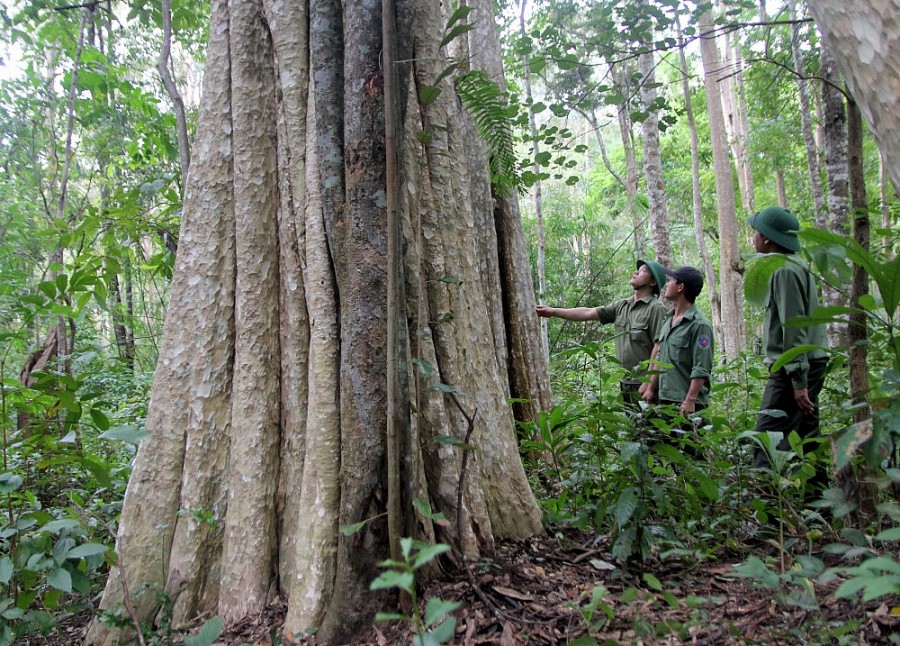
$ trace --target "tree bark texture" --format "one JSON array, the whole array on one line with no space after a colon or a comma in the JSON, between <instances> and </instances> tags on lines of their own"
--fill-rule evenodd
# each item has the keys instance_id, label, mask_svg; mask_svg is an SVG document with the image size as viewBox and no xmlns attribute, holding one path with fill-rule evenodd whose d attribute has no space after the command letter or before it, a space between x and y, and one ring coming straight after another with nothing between
<instances>
[{"instance_id":1,"label":"tree bark texture","mask_svg":"<svg viewBox=\"0 0 900 646\"><path fill-rule=\"evenodd\" d=\"M639 55L639 62L642 79L640 93L642 108L647 115L642 123L642 132L644 145L643 164L648 197L651 238L657 259L663 266L671 267L674 260L670 242L668 216L665 194L665 186L662 168L658 113L655 103L657 98L654 56L649 52Z\"/></svg>"},{"instance_id":2,"label":"tree bark texture","mask_svg":"<svg viewBox=\"0 0 900 646\"><path fill-rule=\"evenodd\" d=\"M369 621L386 599L367 590L381 560L387 557L387 286L386 167L380 0L288 2L284 0L217 0L213 2L206 79L187 189L171 302L146 425L151 434L140 446L126 495L117 541L119 564L108 580L101 607L114 608L123 603L120 567L131 590L147 590L133 600L141 620L153 620L163 590L173 603L173 623L182 624L202 613L217 614L229 623L259 611L277 596L288 600L286 634L315 627L324 643L340 643ZM519 461L510 396L530 399L536 410L549 402L545 363L523 364L542 353L533 310L534 295L516 211L504 210L502 223L492 200L486 156L472 158L473 128L446 78L436 101L422 107L417 99L420 86L432 85L449 62L439 45L445 22L439 2L397 2L398 141L401 310L401 382L409 384L399 438L404 528L407 535L448 542L472 557L490 552L497 537L525 537L541 532L540 514ZM468 423L445 391L450 387L476 422L461 511L456 501L462 451L433 440L439 436L464 437ZM452 520L463 513L462 536L413 512L412 500L423 499ZM93 644L114 644L117 633L96 621L87 638ZM338 528L366 521L362 529L347 537ZM514 336L531 343L533 355L514 347Z\"/></svg>"},{"instance_id":3,"label":"tree bark texture","mask_svg":"<svg viewBox=\"0 0 900 646\"><path fill-rule=\"evenodd\" d=\"M877 0L850 3L839 0L808 0L808 7L833 54L841 73L873 133L881 151L885 154L888 169L895 188L900 187L900 112L896 109L900 98L900 0Z\"/></svg>"},{"instance_id":4,"label":"tree bark texture","mask_svg":"<svg viewBox=\"0 0 900 646\"><path fill-rule=\"evenodd\" d=\"M632 221L635 258L647 257L647 246L644 217L637 207L638 175L633 136L628 100L625 98L621 104L616 106L619 127L626 164L626 171L625 184L627 209ZM628 87L627 75L623 63L615 66L610 66L610 73L613 78L615 86L620 94L624 97L630 96L631 91Z\"/></svg>"},{"instance_id":5,"label":"tree bark texture","mask_svg":"<svg viewBox=\"0 0 900 646\"><path fill-rule=\"evenodd\" d=\"M800 47L800 25L797 21L791 23L792 38L791 43L794 66L797 73L798 94L800 105L801 131L805 147L809 178L815 206L815 216L817 223L824 222L827 210L819 165L819 157L813 131L810 103L810 94L806 76L806 69ZM796 20L796 11L792 10L791 15L792 19Z\"/></svg>"},{"instance_id":6,"label":"tree bark texture","mask_svg":"<svg viewBox=\"0 0 900 646\"><path fill-rule=\"evenodd\" d=\"M680 23L676 16L676 27L679 43L679 60L682 82L682 91L685 103L685 112L690 135L692 178L692 210L694 230L697 241L697 249L702 261L711 308L711 316L717 338L724 338L721 315L721 303L715 277L715 268L707 246L703 226L703 216L700 171L699 138L694 114L689 81L689 73L684 48L684 41Z\"/></svg>"},{"instance_id":7,"label":"tree bark texture","mask_svg":"<svg viewBox=\"0 0 900 646\"><path fill-rule=\"evenodd\" d=\"M537 284L538 288L537 299L539 304L545 304L546 292L545 261L545 234L543 214L542 183L540 176L541 171L538 159L541 151L536 122L536 116L533 110L529 110L529 127L532 140L532 152L534 156L533 173L538 177L535 181L533 193L537 234ZM523 68L526 99L529 106L533 103L530 63L530 56L526 51L523 56ZM541 339L544 354L549 358L548 318L541 318L540 323ZM522 0L520 5L519 26L519 34L524 40L527 36L526 25L527 0ZM602 140L595 125L595 131L602 146ZM606 158L604 149L604 159Z\"/></svg>"},{"instance_id":8,"label":"tree bark texture","mask_svg":"<svg viewBox=\"0 0 900 646\"><path fill-rule=\"evenodd\" d=\"M850 209L849 174L847 143L847 120L843 93L840 89L841 82L836 63L829 50L823 41L821 49L821 74L825 81L822 86L823 122L825 158L828 192L828 212L827 229L843 237L849 233L848 216ZM845 347L847 339L847 330L845 324L831 323L827 327L829 342L832 347ZM825 283L823 290L825 303L830 306L847 306L846 296L834 286ZM823 223L816 222L821 227Z\"/></svg>"},{"instance_id":9,"label":"tree bark texture","mask_svg":"<svg viewBox=\"0 0 900 646\"><path fill-rule=\"evenodd\" d=\"M749 127L744 90L742 59L739 40L731 38L731 34L725 34L724 59L722 63L723 70L727 70L720 83L725 122L729 145L736 170L739 191L744 212L748 214L755 212L755 192L752 171L748 153Z\"/></svg>"},{"instance_id":10,"label":"tree bark texture","mask_svg":"<svg viewBox=\"0 0 900 646\"><path fill-rule=\"evenodd\" d=\"M715 37L701 37L701 54L707 98L714 169L715 173L720 253L720 289L722 326L724 333L721 346L727 359L736 358L743 348L744 340L742 277L737 239L738 233L732 167L729 158L719 79L722 72L718 48ZM712 27L711 15L707 11L701 19L701 33L710 31Z\"/></svg>"}]
</instances>

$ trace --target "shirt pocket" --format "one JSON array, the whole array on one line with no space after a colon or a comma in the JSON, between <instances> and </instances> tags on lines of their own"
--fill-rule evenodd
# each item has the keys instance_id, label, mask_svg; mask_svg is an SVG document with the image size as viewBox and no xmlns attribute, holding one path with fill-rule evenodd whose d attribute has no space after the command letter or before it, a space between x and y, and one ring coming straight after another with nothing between
<instances>
[{"instance_id":1,"label":"shirt pocket","mask_svg":"<svg viewBox=\"0 0 900 646\"><path fill-rule=\"evenodd\" d=\"M673 358L684 359L692 357L691 339L685 336L670 338L670 343L672 350L672 354Z\"/></svg>"},{"instance_id":2,"label":"shirt pocket","mask_svg":"<svg viewBox=\"0 0 900 646\"><path fill-rule=\"evenodd\" d=\"M632 343L638 343L642 345L652 345L653 341L649 332L649 326L647 322L634 322L628 327L628 332Z\"/></svg>"}]
</instances>

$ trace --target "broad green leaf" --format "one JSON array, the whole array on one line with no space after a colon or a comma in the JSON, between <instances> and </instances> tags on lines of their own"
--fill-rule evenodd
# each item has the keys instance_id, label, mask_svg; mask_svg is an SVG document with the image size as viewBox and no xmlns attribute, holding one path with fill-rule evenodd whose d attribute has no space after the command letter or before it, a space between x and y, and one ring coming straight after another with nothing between
<instances>
[{"instance_id":1,"label":"broad green leaf","mask_svg":"<svg viewBox=\"0 0 900 646\"><path fill-rule=\"evenodd\" d=\"M12 578L14 571L14 566L12 561L9 556L0 557L0 584L8 584Z\"/></svg>"},{"instance_id":2,"label":"broad green leaf","mask_svg":"<svg viewBox=\"0 0 900 646\"><path fill-rule=\"evenodd\" d=\"M701 493L707 500L714 501L719 499L719 486L717 482L698 470L695 474L694 479L698 485Z\"/></svg>"},{"instance_id":3,"label":"broad green leaf","mask_svg":"<svg viewBox=\"0 0 900 646\"><path fill-rule=\"evenodd\" d=\"M453 393L457 392L454 387L443 383L437 382L431 383L431 387L437 390L448 393Z\"/></svg>"},{"instance_id":4,"label":"broad green leaf","mask_svg":"<svg viewBox=\"0 0 900 646\"><path fill-rule=\"evenodd\" d=\"M439 47L443 47L459 36L475 28L474 24L466 23L461 23L454 26L448 30L440 42Z\"/></svg>"},{"instance_id":5,"label":"broad green leaf","mask_svg":"<svg viewBox=\"0 0 900 646\"><path fill-rule=\"evenodd\" d=\"M428 518L432 516L433 512L432 508L429 502L419 498L413 499L413 507L422 515Z\"/></svg>"},{"instance_id":6,"label":"broad green leaf","mask_svg":"<svg viewBox=\"0 0 900 646\"><path fill-rule=\"evenodd\" d=\"M71 577L68 571L61 567L53 571L47 578L47 583L57 589L68 593L72 591L72 582Z\"/></svg>"},{"instance_id":7,"label":"broad green leaf","mask_svg":"<svg viewBox=\"0 0 900 646\"><path fill-rule=\"evenodd\" d=\"M759 306L764 305L769 295L769 281L776 270L783 266L787 259L784 254L759 254L750 257L754 260L748 266L744 276L744 294L749 303Z\"/></svg>"},{"instance_id":8,"label":"broad green leaf","mask_svg":"<svg viewBox=\"0 0 900 646\"><path fill-rule=\"evenodd\" d=\"M828 349L821 346L813 344L804 344L790 349L784 352L779 358L771 367L770 369L772 373L778 372L783 367L795 359L807 353L819 349L826 350Z\"/></svg>"},{"instance_id":9,"label":"broad green leaf","mask_svg":"<svg viewBox=\"0 0 900 646\"><path fill-rule=\"evenodd\" d=\"M431 631L425 634L422 646L438 646L452 639L455 633L456 623L456 618L451 616L446 620Z\"/></svg>"},{"instance_id":10,"label":"broad green leaf","mask_svg":"<svg viewBox=\"0 0 900 646\"><path fill-rule=\"evenodd\" d=\"M437 598L430 598L426 604L425 615L425 623L428 628L463 605L461 602L453 601L447 601Z\"/></svg>"},{"instance_id":11,"label":"broad green leaf","mask_svg":"<svg viewBox=\"0 0 900 646\"><path fill-rule=\"evenodd\" d=\"M408 572L399 572L392 570L388 570L379 575L370 585L370 590L375 590L393 588L397 588L411 593L414 585L414 577L412 573Z\"/></svg>"},{"instance_id":12,"label":"broad green leaf","mask_svg":"<svg viewBox=\"0 0 900 646\"><path fill-rule=\"evenodd\" d=\"M880 277L876 277L876 281L887 311L894 311L900 304L900 255L889 262L883 265Z\"/></svg>"},{"instance_id":13,"label":"broad green leaf","mask_svg":"<svg viewBox=\"0 0 900 646\"><path fill-rule=\"evenodd\" d=\"M767 589L774 590L780 588L780 580L777 574L769 569L759 558L754 556L747 559L744 563L734 566L733 571L735 576L745 578L753 579L761 583Z\"/></svg>"},{"instance_id":14,"label":"broad green leaf","mask_svg":"<svg viewBox=\"0 0 900 646\"><path fill-rule=\"evenodd\" d=\"M81 523L73 518L61 518L58 520L52 520L41 528L41 532L49 532L52 534L56 534L65 529L73 529L76 527L81 527Z\"/></svg>"},{"instance_id":15,"label":"broad green leaf","mask_svg":"<svg viewBox=\"0 0 900 646\"><path fill-rule=\"evenodd\" d=\"M657 577L650 573L644 573L643 578L644 580L650 588L656 591L664 590L662 584Z\"/></svg>"},{"instance_id":16,"label":"broad green leaf","mask_svg":"<svg viewBox=\"0 0 900 646\"><path fill-rule=\"evenodd\" d=\"M149 435L149 431L135 425L130 425L126 424L101 433L99 437L103 439L116 440L137 444Z\"/></svg>"},{"instance_id":17,"label":"broad green leaf","mask_svg":"<svg viewBox=\"0 0 900 646\"><path fill-rule=\"evenodd\" d=\"M459 63L455 62L447 66L438 76L435 80L433 84L434 86L438 86L440 82L453 73L458 69Z\"/></svg>"},{"instance_id":18,"label":"broad green leaf","mask_svg":"<svg viewBox=\"0 0 900 646\"><path fill-rule=\"evenodd\" d=\"M577 55L572 54L567 54L556 60L557 64L561 70L571 70L576 68L579 63Z\"/></svg>"},{"instance_id":19,"label":"broad green leaf","mask_svg":"<svg viewBox=\"0 0 900 646\"><path fill-rule=\"evenodd\" d=\"M107 553L109 548L103 544L95 543L87 543L78 546L69 551L66 558L83 558Z\"/></svg>"},{"instance_id":20,"label":"broad green leaf","mask_svg":"<svg viewBox=\"0 0 900 646\"><path fill-rule=\"evenodd\" d=\"M63 591L56 589L52 589L45 592L42 597L42 602L45 608L49 610L53 610L57 608L59 601L62 597Z\"/></svg>"},{"instance_id":21,"label":"broad green leaf","mask_svg":"<svg viewBox=\"0 0 900 646\"><path fill-rule=\"evenodd\" d=\"M614 507L615 514L617 525L620 527L624 527L633 515L638 505L637 491L633 486L623 491L620 495Z\"/></svg>"},{"instance_id":22,"label":"broad green leaf","mask_svg":"<svg viewBox=\"0 0 900 646\"><path fill-rule=\"evenodd\" d=\"M427 106L433 103L438 98L441 93L441 89L435 86L429 85L423 85L419 91L419 101L422 106Z\"/></svg>"},{"instance_id":23,"label":"broad green leaf","mask_svg":"<svg viewBox=\"0 0 900 646\"><path fill-rule=\"evenodd\" d=\"M346 525L341 525L339 528L340 533L345 536L351 536L357 533L363 528L367 521L360 522Z\"/></svg>"},{"instance_id":24,"label":"broad green leaf","mask_svg":"<svg viewBox=\"0 0 900 646\"><path fill-rule=\"evenodd\" d=\"M900 541L900 527L893 527L880 532L875 538L878 540L886 542L895 541Z\"/></svg>"},{"instance_id":25,"label":"broad green leaf","mask_svg":"<svg viewBox=\"0 0 900 646\"><path fill-rule=\"evenodd\" d=\"M839 471L848 465L852 457L859 447L870 439L872 435L872 420L868 419L861 422L853 424L838 431L832 435L832 443L833 459L835 470Z\"/></svg>"},{"instance_id":26,"label":"broad green leaf","mask_svg":"<svg viewBox=\"0 0 900 646\"><path fill-rule=\"evenodd\" d=\"M14 620L19 619L24 616L25 612L24 608L14 607L6 610L2 612L2 618L9 620ZM36 597L38 591L34 591L28 596L32 596ZM27 595L20 595L20 600ZM10 640L5 644L10 644L13 642Z\"/></svg>"},{"instance_id":27,"label":"broad green leaf","mask_svg":"<svg viewBox=\"0 0 900 646\"><path fill-rule=\"evenodd\" d=\"M91 408L89 411L90 416L98 429L102 431L105 431L109 429L110 425L108 417L101 411L95 408Z\"/></svg>"},{"instance_id":28,"label":"broad green leaf","mask_svg":"<svg viewBox=\"0 0 900 646\"><path fill-rule=\"evenodd\" d=\"M884 575L873 577L866 585L863 594L863 601L867 602L887 595L895 595L900 594L900 576L896 575Z\"/></svg>"},{"instance_id":29,"label":"broad green leaf","mask_svg":"<svg viewBox=\"0 0 900 646\"><path fill-rule=\"evenodd\" d=\"M809 316L798 316L787 319L784 323L784 327L807 327L811 325L817 325L835 323L847 323L849 315L856 313L863 313L858 309L849 307L837 306L820 306Z\"/></svg>"},{"instance_id":30,"label":"broad green leaf","mask_svg":"<svg viewBox=\"0 0 900 646\"><path fill-rule=\"evenodd\" d=\"M413 564L413 569L418 569L431 561L440 554L450 551L450 547L445 544L440 543L423 547L416 555Z\"/></svg>"},{"instance_id":31,"label":"broad green leaf","mask_svg":"<svg viewBox=\"0 0 900 646\"><path fill-rule=\"evenodd\" d=\"M0 475L0 493L10 493L18 489L23 484L23 478L16 474L9 472Z\"/></svg>"},{"instance_id":32,"label":"broad green leaf","mask_svg":"<svg viewBox=\"0 0 900 646\"><path fill-rule=\"evenodd\" d=\"M207 620L198 631L196 635L187 636L184 640L184 646L211 646L215 643L222 631L224 623L220 617L216 616Z\"/></svg>"},{"instance_id":33,"label":"broad green leaf","mask_svg":"<svg viewBox=\"0 0 900 646\"><path fill-rule=\"evenodd\" d=\"M458 22L465 19L473 9L473 7L460 4L453 12L449 18L447 24L448 29Z\"/></svg>"},{"instance_id":34,"label":"broad green leaf","mask_svg":"<svg viewBox=\"0 0 900 646\"><path fill-rule=\"evenodd\" d=\"M110 472L110 467L105 463L89 457L83 457L78 459L79 463L92 474L99 484L104 487L109 488L113 488L113 483Z\"/></svg>"},{"instance_id":35,"label":"broad green leaf","mask_svg":"<svg viewBox=\"0 0 900 646\"><path fill-rule=\"evenodd\" d=\"M72 584L73 590L82 594L90 594L91 590L91 580L77 568L73 568L69 567L69 572L72 579Z\"/></svg>"}]
</instances>

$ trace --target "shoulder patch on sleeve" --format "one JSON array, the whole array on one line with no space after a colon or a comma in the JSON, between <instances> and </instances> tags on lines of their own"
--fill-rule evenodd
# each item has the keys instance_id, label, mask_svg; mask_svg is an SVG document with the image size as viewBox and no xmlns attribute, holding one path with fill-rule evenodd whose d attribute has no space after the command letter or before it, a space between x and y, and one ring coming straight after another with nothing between
<instances>
[{"instance_id":1,"label":"shoulder patch on sleeve","mask_svg":"<svg viewBox=\"0 0 900 646\"><path fill-rule=\"evenodd\" d=\"M706 349L710 347L711 343L711 338L706 335L702 335L698 337L697 345L701 349Z\"/></svg>"}]
</instances>

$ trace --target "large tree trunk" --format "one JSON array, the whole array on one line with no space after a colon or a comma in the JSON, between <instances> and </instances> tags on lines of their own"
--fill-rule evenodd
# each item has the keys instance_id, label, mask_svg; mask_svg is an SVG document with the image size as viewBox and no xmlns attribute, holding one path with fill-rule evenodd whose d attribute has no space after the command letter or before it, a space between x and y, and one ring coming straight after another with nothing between
<instances>
[{"instance_id":1,"label":"large tree trunk","mask_svg":"<svg viewBox=\"0 0 900 646\"><path fill-rule=\"evenodd\" d=\"M639 55L639 63L642 78L640 92L642 108L647 114L642 123L642 130L644 147L643 154L643 164L648 197L651 237L657 260L665 266L672 266L674 260L670 242L668 216L665 194L665 186L662 167L658 112L655 104L657 96L654 58L652 52Z\"/></svg>"},{"instance_id":2,"label":"large tree trunk","mask_svg":"<svg viewBox=\"0 0 900 646\"><path fill-rule=\"evenodd\" d=\"M738 233L732 169L728 154L724 117L721 103L719 78L722 72L715 36L701 36L701 51L710 125L710 133L716 181L716 196L719 228L721 317L724 333L721 346L727 359L736 358L743 348L744 339L742 281L739 250L737 240ZM701 18L700 24L701 34L713 30L711 15L708 10Z\"/></svg>"},{"instance_id":3,"label":"large tree trunk","mask_svg":"<svg viewBox=\"0 0 900 646\"><path fill-rule=\"evenodd\" d=\"M900 0L889 0L879 3L869 1L849 2L842 0L807 0L808 7L833 54L842 75L872 131L887 162L887 167L895 187L900 187L900 112L896 109L900 98L900 54L897 47L897 39L900 34Z\"/></svg>"},{"instance_id":4,"label":"large tree trunk","mask_svg":"<svg viewBox=\"0 0 900 646\"><path fill-rule=\"evenodd\" d=\"M499 366L506 366L511 396L516 400L513 409L517 420L532 420L552 406L550 390L547 354L543 350L534 316L535 298L531 272L516 194L500 196L492 193L489 186L472 182L470 189L473 207L479 218L486 209L477 205L493 197L493 222L476 220L475 231L489 231L491 235L477 240L480 250L476 252L486 294L500 294L500 298L489 298L484 307L490 316ZM494 19L492 0L469 0L468 5L474 9L469 18L475 27L460 42L467 45L461 56L475 68L483 70L506 91L500 43ZM467 154L470 176L485 181L484 160L487 155L486 147L471 127L468 120L463 121L469 130L467 140L471 148ZM445 13L450 7L444 2Z\"/></svg>"},{"instance_id":5,"label":"large tree trunk","mask_svg":"<svg viewBox=\"0 0 900 646\"><path fill-rule=\"evenodd\" d=\"M325 644L348 639L386 599L367 590L379 560L388 556L387 509L387 381L386 168L380 0L286 4L280 0L220 1L213 3L207 73L187 192L172 297L146 425L151 434L140 447L124 504L117 543L119 566L132 590L148 590L134 600L139 618L151 621L158 609L157 592L166 591L173 604L173 622L182 623L201 613L219 614L229 623L258 611L277 596L288 600L287 634L317 626ZM400 437L403 527L412 536L446 541L471 556L491 551L495 538L529 536L541 531L540 516L518 456L510 396L547 404L546 363L515 365L541 355L523 241L514 241L518 221L496 222L485 157L471 158L473 130L446 79L435 102L420 107L417 89L434 83L447 63L439 47L444 21L439 4L408 1L397 5L399 120L399 187L397 208L402 234L404 328L394 331L406 353L398 365L420 367L400 377L409 384L405 437ZM434 442L437 436L463 437L468 425L446 389L451 388L476 422L461 511L456 504L461 450ZM410 503L418 497L453 520L462 513L462 536L415 514ZM112 608L123 602L118 568L109 577L101 607ZM90 643L112 643L118 635L96 622L87 637ZM341 535L338 526L370 521L353 536ZM515 349L513 337L530 337L530 353ZM213 523L179 510L209 511Z\"/></svg>"}]
</instances>

